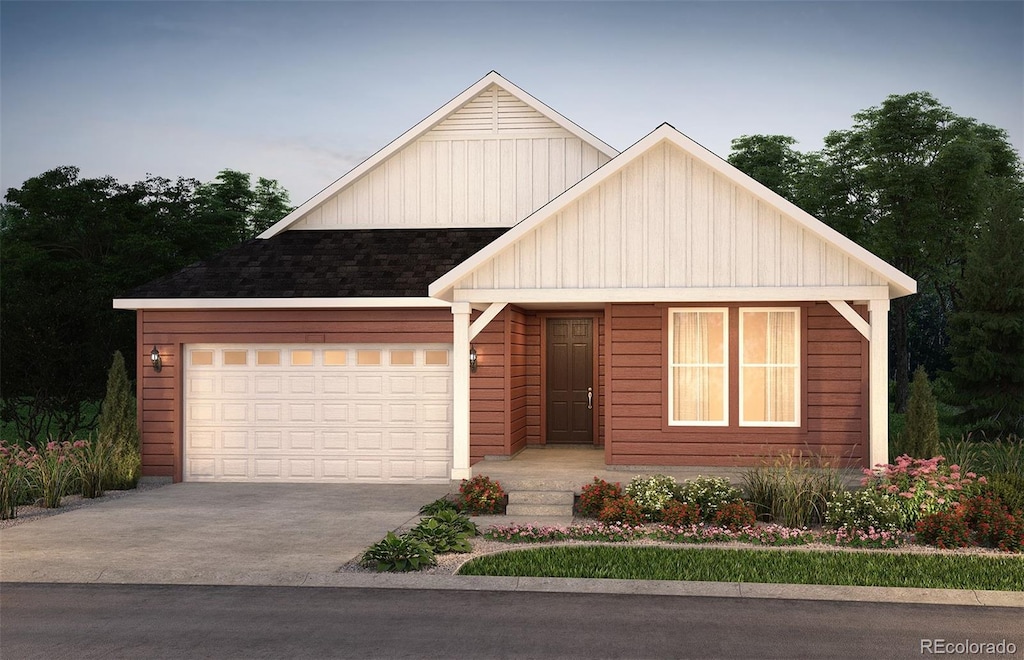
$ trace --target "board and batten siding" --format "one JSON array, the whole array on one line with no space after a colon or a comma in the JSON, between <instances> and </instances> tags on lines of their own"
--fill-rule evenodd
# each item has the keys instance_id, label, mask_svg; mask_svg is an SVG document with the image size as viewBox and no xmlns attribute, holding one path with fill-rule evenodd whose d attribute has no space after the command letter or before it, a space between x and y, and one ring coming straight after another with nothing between
<instances>
[{"instance_id":1,"label":"board and batten siding","mask_svg":"<svg viewBox=\"0 0 1024 660\"><path fill-rule=\"evenodd\" d=\"M715 171L676 146L661 141L613 176L526 234L457 283L455 290L528 289L855 286L886 284L874 272L815 235L765 201Z\"/></svg>"},{"instance_id":2,"label":"board and batten siding","mask_svg":"<svg viewBox=\"0 0 1024 660\"><path fill-rule=\"evenodd\" d=\"M142 450L142 472L144 476L182 478L182 446L183 366L181 358L183 347L190 344L341 344L452 343L452 316L448 309L367 310L243 310L137 311L137 394L139 403ZM156 373L148 356L154 346L159 347L163 368Z\"/></svg>"},{"instance_id":3,"label":"board and batten siding","mask_svg":"<svg viewBox=\"0 0 1024 660\"><path fill-rule=\"evenodd\" d=\"M470 101L431 130L298 219L291 229L318 229L512 226L607 162L610 158L540 113L494 85Z\"/></svg>"},{"instance_id":4,"label":"board and batten siding","mask_svg":"<svg viewBox=\"0 0 1024 660\"><path fill-rule=\"evenodd\" d=\"M668 426L667 306L648 304L614 304L607 307L610 326L606 350L611 353L611 366L606 380L611 404L606 409L606 463L620 465L760 466L765 458L787 453L824 454L846 465L864 467L868 459L868 394L867 341L827 303L803 303L803 346L801 427L795 428L738 427L736 397L738 377L736 323L732 323L730 374L730 425L722 427ZM865 306L854 306L859 314L866 315ZM748 305L728 305L732 310Z\"/></svg>"}]
</instances>

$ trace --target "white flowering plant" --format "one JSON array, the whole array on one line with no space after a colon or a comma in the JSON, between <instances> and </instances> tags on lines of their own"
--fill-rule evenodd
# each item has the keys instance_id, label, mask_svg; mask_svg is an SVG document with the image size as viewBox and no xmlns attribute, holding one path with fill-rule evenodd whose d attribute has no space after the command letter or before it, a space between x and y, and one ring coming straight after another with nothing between
<instances>
[{"instance_id":1,"label":"white flowering plant","mask_svg":"<svg viewBox=\"0 0 1024 660\"><path fill-rule=\"evenodd\" d=\"M893 532L901 529L900 503L893 494L871 488L854 491L843 491L833 494L826 511L825 522L834 529L846 529L850 531L859 531L872 530Z\"/></svg>"},{"instance_id":2,"label":"white flowering plant","mask_svg":"<svg viewBox=\"0 0 1024 660\"><path fill-rule=\"evenodd\" d=\"M676 480L670 476L657 474L650 476L638 476L633 478L626 488L626 494L632 498L645 514L652 519L657 519L662 509L673 499L678 486Z\"/></svg>"},{"instance_id":3,"label":"white flowering plant","mask_svg":"<svg viewBox=\"0 0 1024 660\"><path fill-rule=\"evenodd\" d=\"M687 480L676 489L675 498L685 504L693 504L699 506L702 518L707 521L713 518L721 506L743 498L740 490L732 486L728 478L699 476L695 478Z\"/></svg>"}]
</instances>

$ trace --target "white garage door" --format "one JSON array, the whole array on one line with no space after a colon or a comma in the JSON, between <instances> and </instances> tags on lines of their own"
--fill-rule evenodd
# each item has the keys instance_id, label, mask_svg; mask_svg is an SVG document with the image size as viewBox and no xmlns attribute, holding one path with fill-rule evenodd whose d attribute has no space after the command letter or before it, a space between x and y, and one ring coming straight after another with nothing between
<instances>
[{"instance_id":1,"label":"white garage door","mask_svg":"<svg viewBox=\"0 0 1024 660\"><path fill-rule=\"evenodd\" d=\"M194 481L342 482L448 482L450 475L452 412L451 345L319 345L188 345L185 350L184 479Z\"/></svg>"}]
</instances>

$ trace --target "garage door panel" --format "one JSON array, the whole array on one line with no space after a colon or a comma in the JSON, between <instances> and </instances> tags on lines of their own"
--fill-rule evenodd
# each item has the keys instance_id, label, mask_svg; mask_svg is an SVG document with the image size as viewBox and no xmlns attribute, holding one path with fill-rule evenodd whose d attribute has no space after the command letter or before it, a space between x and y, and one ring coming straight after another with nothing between
<instances>
[{"instance_id":1,"label":"garage door panel","mask_svg":"<svg viewBox=\"0 0 1024 660\"><path fill-rule=\"evenodd\" d=\"M186 480L372 482L448 481L450 473L451 431L451 386L450 347L415 345L372 347L338 346L211 345L190 347L192 359L186 363L185 476Z\"/></svg>"}]
</instances>

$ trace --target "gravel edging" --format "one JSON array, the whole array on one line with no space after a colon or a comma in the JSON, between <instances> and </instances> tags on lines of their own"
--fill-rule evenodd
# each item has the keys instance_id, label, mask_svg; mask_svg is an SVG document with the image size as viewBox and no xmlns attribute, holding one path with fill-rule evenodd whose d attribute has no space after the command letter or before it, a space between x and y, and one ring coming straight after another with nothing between
<instances>
[{"instance_id":1,"label":"gravel edging","mask_svg":"<svg viewBox=\"0 0 1024 660\"><path fill-rule=\"evenodd\" d=\"M123 490L107 490L102 497L88 499L77 494L64 496L61 501L61 506L57 508L46 508L32 504L17 507L17 514L15 518L0 521L0 529L3 529L43 519L71 511L96 505L130 496L137 493L156 489L162 487L164 483L140 483L135 489Z\"/></svg>"}]
</instances>

